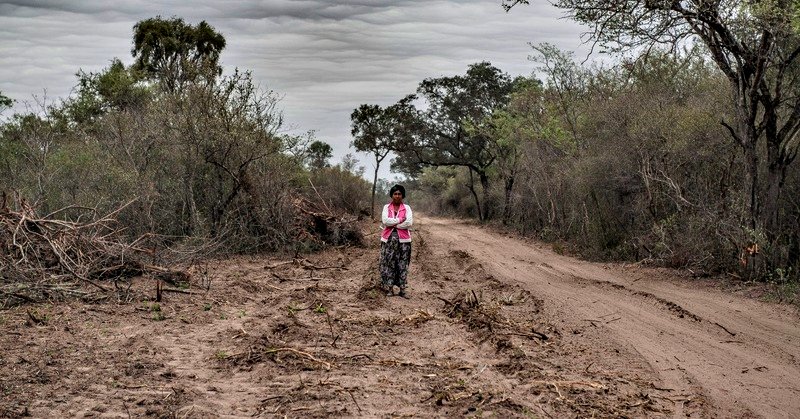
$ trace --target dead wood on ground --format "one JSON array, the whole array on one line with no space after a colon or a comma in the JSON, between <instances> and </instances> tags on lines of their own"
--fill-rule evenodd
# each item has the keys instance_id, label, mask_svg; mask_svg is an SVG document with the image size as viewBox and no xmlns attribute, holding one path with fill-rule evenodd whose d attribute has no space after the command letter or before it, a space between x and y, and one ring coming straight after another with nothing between
<instances>
[{"instance_id":1,"label":"dead wood on ground","mask_svg":"<svg viewBox=\"0 0 800 419\"><path fill-rule=\"evenodd\" d=\"M189 274L183 271L169 269L147 262L153 259L154 248L147 248L147 235L132 241L125 240L124 230L117 221L117 215L134 201L128 203L105 215L98 215L97 209L77 207L67 207L42 216L38 215L34 207L16 193L11 198L4 192L0 209L0 308L26 303L63 299L69 297L89 299L102 299L112 292L119 290L118 281L146 275L176 285L189 281ZM67 218L67 213L73 213L73 218Z\"/></svg>"},{"instance_id":2,"label":"dead wood on ground","mask_svg":"<svg viewBox=\"0 0 800 419\"><path fill-rule=\"evenodd\" d=\"M309 242L319 246L326 245L347 245L364 246L364 236L358 224L359 218L335 212L331 207L325 204L317 204L305 198L299 197L294 200L294 206L297 210L295 222L299 240Z\"/></svg>"}]
</instances>

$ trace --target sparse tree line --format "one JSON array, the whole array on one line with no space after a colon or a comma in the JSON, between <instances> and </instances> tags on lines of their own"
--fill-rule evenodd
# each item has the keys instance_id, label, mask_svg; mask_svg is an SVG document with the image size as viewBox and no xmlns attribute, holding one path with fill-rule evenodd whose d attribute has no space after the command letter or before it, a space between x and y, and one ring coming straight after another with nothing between
<instances>
[{"instance_id":1,"label":"sparse tree line","mask_svg":"<svg viewBox=\"0 0 800 419\"><path fill-rule=\"evenodd\" d=\"M361 105L351 116L355 148L373 153L378 164L391 150L396 156L391 165L414 181L412 196L417 207L425 211L499 221L522 232L567 245L587 257L605 260L647 261L666 266L689 268L699 274L728 272L740 277L796 282L800 259L800 172L795 161L800 143L800 40L794 2L739 4L724 2L649 2L600 0L593 2L556 2L574 18L595 28L590 34L598 48L605 47L625 58L606 66L578 64L571 55L546 44L533 46L540 77L513 78L486 62L471 64L464 75L425 79L416 91L391 106Z\"/></svg>"},{"instance_id":2,"label":"sparse tree line","mask_svg":"<svg viewBox=\"0 0 800 419\"><path fill-rule=\"evenodd\" d=\"M41 98L26 111L7 117L0 126L0 191L15 192L35 205L41 215L69 206L97 208L98 212L106 212L134 200L117 216L132 237L154 232L171 242L193 238L214 239L231 251L298 249L305 243L297 222L302 212L324 211L354 215L368 207L369 183L364 181L354 159L331 167L331 146L314 139L312 135L286 135L278 93L262 89L246 70L224 75L218 61L227 41L205 21L193 26L178 18L164 19L160 17L140 21L134 28L132 54L136 61L129 67L115 58L108 67L97 73L78 72L78 85L69 97L52 104ZM0 109L9 109L13 102L0 94ZM70 217L71 211L61 211L59 216Z\"/></svg>"}]
</instances>

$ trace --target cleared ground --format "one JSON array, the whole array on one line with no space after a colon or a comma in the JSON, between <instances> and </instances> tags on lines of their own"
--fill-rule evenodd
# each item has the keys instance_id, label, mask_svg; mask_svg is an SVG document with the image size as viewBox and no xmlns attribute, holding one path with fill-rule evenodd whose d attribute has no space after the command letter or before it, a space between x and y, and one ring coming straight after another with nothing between
<instances>
[{"instance_id":1,"label":"cleared ground","mask_svg":"<svg viewBox=\"0 0 800 419\"><path fill-rule=\"evenodd\" d=\"M800 331L797 313L788 307L764 303L718 290L713 284L676 278L667 272L633 266L594 264L558 255L543 247L458 221L422 217L417 220L410 280L411 299L384 296L374 288L378 247L376 234L369 235L370 247L333 249L305 259L246 257L213 262L192 268L195 283L184 292L166 292L160 304L140 299L155 296L154 282L138 279L130 291L133 302L88 304L77 302L23 306L0 313L0 416L196 417L451 416L561 417L790 417L800 411Z\"/></svg>"}]
</instances>

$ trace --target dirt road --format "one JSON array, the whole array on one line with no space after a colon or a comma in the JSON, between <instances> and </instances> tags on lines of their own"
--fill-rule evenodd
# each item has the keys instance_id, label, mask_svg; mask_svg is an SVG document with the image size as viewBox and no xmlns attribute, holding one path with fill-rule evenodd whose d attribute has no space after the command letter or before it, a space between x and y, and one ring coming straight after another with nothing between
<instances>
[{"instance_id":1,"label":"dirt road","mask_svg":"<svg viewBox=\"0 0 800 419\"><path fill-rule=\"evenodd\" d=\"M193 283L169 286L161 302L154 302L154 280L142 277L101 299L24 305L0 311L0 417L655 417L797 417L800 410L800 332L797 314L788 307L765 303L722 292L702 282L675 279L670 273L638 267L589 263L555 254L546 248L462 222L417 217L409 282L411 298L387 297L376 288L378 243L375 225L365 226L367 246L337 248L304 257L265 255L219 260L189 267Z\"/></svg>"},{"instance_id":2,"label":"dirt road","mask_svg":"<svg viewBox=\"0 0 800 419\"><path fill-rule=\"evenodd\" d=\"M797 316L791 309L733 296L694 282L684 282L651 277L647 271L586 262L559 255L540 246L527 244L450 220L428 219L423 224L438 244L466 251L479 261L501 281L520 285L545 302L568 327L580 328L588 322L607 331L598 345L603 346L606 339L628 347L657 373L662 387L675 389L676 393L689 394L697 391L706 394L715 415L733 417L756 415L771 418L800 416L800 329Z\"/></svg>"}]
</instances>

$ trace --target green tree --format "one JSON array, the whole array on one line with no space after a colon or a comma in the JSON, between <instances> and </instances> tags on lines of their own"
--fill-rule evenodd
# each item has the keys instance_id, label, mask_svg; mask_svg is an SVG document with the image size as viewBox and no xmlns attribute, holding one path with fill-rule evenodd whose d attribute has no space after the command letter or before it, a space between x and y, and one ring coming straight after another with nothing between
<instances>
[{"instance_id":1,"label":"green tree","mask_svg":"<svg viewBox=\"0 0 800 419\"><path fill-rule=\"evenodd\" d=\"M0 112L2 112L6 108L10 108L13 104L13 100L10 98L2 94L1 90L0 92Z\"/></svg>"},{"instance_id":2,"label":"green tree","mask_svg":"<svg viewBox=\"0 0 800 419\"><path fill-rule=\"evenodd\" d=\"M343 156L341 162L337 165L343 170L349 172L354 175L360 177L364 175L365 170L364 166L359 166L360 161L352 153L348 153Z\"/></svg>"},{"instance_id":3,"label":"green tree","mask_svg":"<svg viewBox=\"0 0 800 419\"><path fill-rule=\"evenodd\" d=\"M76 74L78 78L77 95L69 99L66 104L66 112L73 121L78 123L90 121L112 110L124 110L134 107L142 107L152 96L148 85L143 82L143 74L131 68L127 68L120 60L115 58L108 67L97 73L80 71Z\"/></svg>"},{"instance_id":4,"label":"green tree","mask_svg":"<svg viewBox=\"0 0 800 419\"><path fill-rule=\"evenodd\" d=\"M503 182L503 210L502 219L504 224L508 224L511 213L511 205L512 195L525 145L530 142L542 138L545 123L543 121L547 116L543 111L543 90L541 82L535 79L519 78L515 82L515 88L506 107L497 111L492 115L490 124L487 125L488 135L492 137L497 159L495 165L499 176Z\"/></svg>"},{"instance_id":5,"label":"green tree","mask_svg":"<svg viewBox=\"0 0 800 419\"><path fill-rule=\"evenodd\" d=\"M222 232L226 221L235 203L240 202L243 206L239 210L249 217L248 228L256 234L263 235L266 227L264 221L257 216L262 194L255 177L256 168L262 162L281 152L281 143L276 134L283 124L283 114L277 109L278 97L274 92L261 90L253 80L251 73L237 71L212 85L195 85L188 89L192 102L177 104L187 112L184 118L190 123L185 126L184 136L188 141L188 152L197 149L211 174L208 184L202 185L202 179L196 179L199 188L207 189L205 193L210 194L212 233L216 235ZM194 171L193 162L188 162L186 173Z\"/></svg>"},{"instance_id":6,"label":"green tree","mask_svg":"<svg viewBox=\"0 0 800 419\"><path fill-rule=\"evenodd\" d=\"M408 172L410 167L437 166L455 166L467 168L470 180L468 186L478 209L479 219L484 220L489 217L489 207L487 203L489 192L489 171L497 156L493 138L481 127L488 123L493 112L506 105L513 87L511 77L486 61L469 65L465 75L427 79L420 83L417 92L426 105L417 114L418 121L414 127L413 141L398 146L397 166ZM483 204L479 198L475 187L474 176L478 177L483 193Z\"/></svg>"},{"instance_id":7,"label":"green tree","mask_svg":"<svg viewBox=\"0 0 800 419\"><path fill-rule=\"evenodd\" d=\"M557 0L553 4L565 10L570 17L591 27L590 40L615 51L643 48L648 49L660 44L675 49L688 40L698 41L707 48L711 59L728 80L735 112L734 123L722 122L742 149L745 157L745 179L748 225L754 229L763 229L773 236L779 232L778 217L779 200L789 166L796 158L800 141L800 77L800 35L796 30L798 2L791 0L744 2L732 0L712 1L697 0L679 1L623 0ZM502 4L508 9L517 4L527 4L529 0L506 0Z\"/></svg>"},{"instance_id":8,"label":"green tree","mask_svg":"<svg viewBox=\"0 0 800 419\"><path fill-rule=\"evenodd\" d=\"M221 73L219 57L226 44L226 39L204 20L195 26L185 23L183 19L175 17L166 20L158 16L141 21L134 25L133 47L131 53L135 60L134 68L144 72L148 77L159 80L166 91L174 92L185 84L203 78L212 80Z\"/></svg>"},{"instance_id":9,"label":"green tree","mask_svg":"<svg viewBox=\"0 0 800 419\"><path fill-rule=\"evenodd\" d=\"M53 164L51 157L59 148L59 134L55 122L50 118L46 108L41 116L32 113L24 114L15 114L9 122L3 125L1 140L3 144L2 148L7 149L10 153L4 157L4 166L9 165L8 177L12 186L39 204L44 211L48 211L52 209L47 195L47 191L57 174L59 168Z\"/></svg>"},{"instance_id":10,"label":"green tree","mask_svg":"<svg viewBox=\"0 0 800 419\"><path fill-rule=\"evenodd\" d=\"M592 78L588 70L581 67L574 61L572 53L560 50L552 44L543 43L536 45L530 44L537 54L529 57L530 60L541 65L540 69L546 76L546 89L548 109L550 114L557 115L564 129L569 135L576 148L582 140L579 137L578 132L580 109L583 102L588 96L588 86Z\"/></svg>"},{"instance_id":11,"label":"green tree","mask_svg":"<svg viewBox=\"0 0 800 419\"><path fill-rule=\"evenodd\" d=\"M401 143L409 140L410 135L408 121L412 118L413 108L410 102L416 97L412 95L403 99L396 104L383 108L378 105L363 104L351 113L351 133L354 139L351 144L357 151L371 153L375 159L375 165L371 196L371 216L374 217L375 205L375 199L379 168L382 162L392 150L402 146Z\"/></svg>"},{"instance_id":12,"label":"green tree","mask_svg":"<svg viewBox=\"0 0 800 419\"><path fill-rule=\"evenodd\" d=\"M306 152L309 166L314 169L319 169L327 167L330 167L329 159L332 157L332 147L328 144L322 141L317 140L310 143Z\"/></svg>"}]
</instances>

